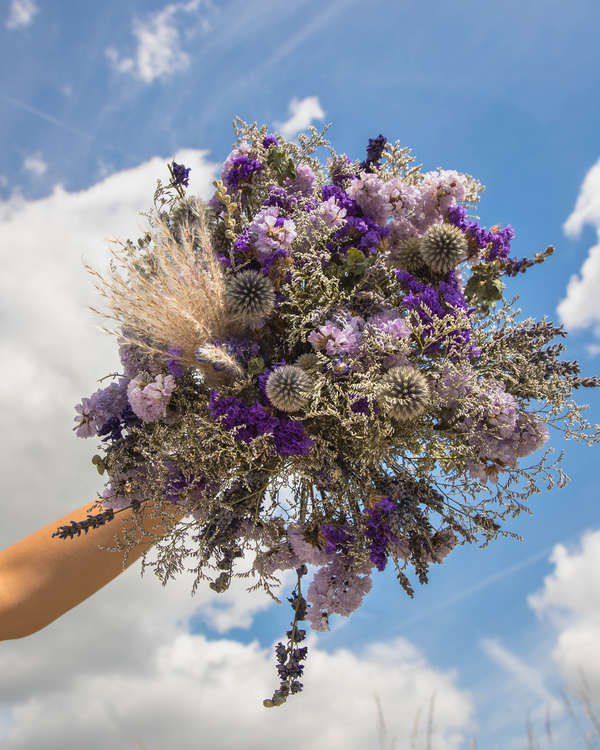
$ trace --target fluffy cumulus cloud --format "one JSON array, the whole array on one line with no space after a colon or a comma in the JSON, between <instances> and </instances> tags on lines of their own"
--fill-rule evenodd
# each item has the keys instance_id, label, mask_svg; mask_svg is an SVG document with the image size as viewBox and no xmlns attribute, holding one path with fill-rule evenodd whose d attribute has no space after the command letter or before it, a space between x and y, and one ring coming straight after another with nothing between
<instances>
[{"instance_id":1,"label":"fluffy cumulus cloud","mask_svg":"<svg viewBox=\"0 0 600 750\"><path fill-rule=\"evenodd\" d=\"M160 11L151 14L144 19L134 19L132 31L137 43L135 54L131 57L122 57L115 48L106 49L106 54L113 67L120 72L132 74L146 83L166 79L188 67L190 63L190 56L183 50L180 31L177 25L182 16L192 14L199 6L202 0L192 0L186 3L171 3Z\"/></svg>"},{"instance_id":2,"label":"fluffy cumulus cloud","mask_svg":"<svg viewBox=\"0 0 600 750\"><path fill-rule=\"evenodd\" d=\"M13 0L10 4L8 18L5 24L6 28L11 29L16 29L26 27L32 22L34 15L39 11L34 0Z\"/></svg>"},{"instance_id":3,"label":"fluffy cumulus cloud","mask_svg":"<svg viewBox=\"0 0 600 750\"><path fill-rule=\"evenodd\" d=\"M600 530L584 534L579 548L570 550L562 545L556 545L551 558L555 566L554 572L545 579L542 591L530 597L529 603L540 617L550 618L557 628L558 634L553 656L569 686L576 692L581 692L583 685L582 678L588 682L592 699L600 704L600 594Z\"/></svg>"},{"instance_id":4,"label":"fluffy cumulus cloud","mask_svg":"<svg viewBox=\"0 0 600 750\"><path fill-rule=\"evenodd\" d=\"M558 313L563 323L571 330L593 327L596 336L600 338L600 298L597 291L600 286L600 159L590 170L584 180L574 209L563 226L568 237L578 238L586 225L594 227L598 235L598 243L591 247L578 275L574 274L568 282L566 296L558 306ZM600 353L600 346L593 344L590 348L591 353Z\"/></svg>"},{"instance_id":5,"label":"fluffy cumulus cloud","mask_svg":"<svg viewBox=\"0 0 600 750\"><path fill-rule=\"evenodd\" d=\"M312 124L314 120L320 120L324 118L325 114L320 104L318 97L314 96L309 96L301 100L293 98L288 106L290 114L289 119L284 122L275 122L274 125L285 138L292 138Z\"/></svg>"},{"instance_id":6,"label":"fluffy cumulus cloud","mask_svg":"<svg viewBox=\"0 0 600 750\"><path fill-rule=\"evenodd\" d=\"M18 196L0 204L0 245L4 250L5 271L0 278L0 357L4 366L0 386L0 417L4 426L0 436L0 465L6 494L12 498L10 509L26 524L29 518L50 520L94 496L98 484L86 469L94 446L77 439L72 431L75 403L98 388L97 378L118 368L115 342L96 328L102 321L87 311L86 306L97 302L82 264L82 258L97 268L106 262L108 241L113 238L137 238L144 224L139 212L149 210L157 178L168 176L167 159L156 158L136 168L112 175L84 191L70 194L58 185L48 197L28 203ZM207 162L202 151L178 152L176 159L192 168L190 186L208 196L217 166ZM7 518L0 527L0 543L7 541L12 528ZM76 471L73 467L84 462L86 471Z\"/></svg>"},{"instance_id":7,"label":"fluffy cumulus cloud","mask_svg":"<svg viewBox=\"0 0 600 750\"><path fill-rule=\"evenodd\" d=\"M25 158L23 164L23 169L36 177L41 177L46 173L48 166L40 153L36 153Z\"/></svg>"},{"instance_id":8,"label":"fluffy cumulus cloud","mask_svg":"<svg viewBox=\"0 0 600 750\"><path fill-rule=\"evenodd\" d=\"M227 637L232 627L249 627L257 614L274 605L263 592L246 592L247 581L235 581L230 591L218 597L204 585L192 599L190 579L184 577L163 587L150 572L141 581L135 565L113 583L42 631L23 640L0 642L0 744L4 750L37 748L68 750L136 747L135 736L148 747L280 748L282 744L325 749L334 746L355 750L376 744L375 692L380 696L389 731L404 744L420 708L424 717L435 692L434 743L437 750L457 750L470 720L471 698L456 686L456 675L440 671L404 640L366 645L360 654L342 650L327 654L311 641L305 691L284 707L268 711L260 705L276 686L273 649ZM0 246L6 249L0 285L0 358L4 365L0 386L0 465L4 494L0 546L4 546L93 498L102 481L89 462L96 445L77 439L72 431L75 403L95 389L97 377L118 368L114 340L91 327L95 320L84 306L94 301L80 259L100 269L106 261L109 238L137 238L144 224L138 212L148 210L157 177L166 177L166 159L157 158L130 170L112 175L81 192L69 193L58 186L46 199L28 202L16 196L0 205ZM189 150L174 155L177 161L191 167L190 189L207 196L217 169L202 152ZM199 619L216 633L213 639L193 632L190 623Z\"/></svg>"},{"instance_id":9,"label":"fluffy cumulus cloud","mask_svg":"<svg viewBox=\"0 0 600 750\"><path fill-rule=\"evenodd\" d=\"M189 595L190 580L175 581L163 589L155 578L140 579L132 569L107 588L46 629L28 639L0 644L1 698L7 709L0 740L3 750L27 750L37 746L49 750L104 750L109 747L135 747L135 737L151 748L187 747L273 749L286 745L322 749L337 747L359 750L376 745L375 693L380 696L389 734L397 737L400 748L407 745L418 712L423 716L418 733L420 743L426 741L426 718L434 694L432 742L436 750L458 750L464 739L464 731L470 722L471 698L456 687L454 675L433 669L412 646L402 639L369 645L358 654L344 649L328 653L309 642L310 654L304 680L306 689L282 708L266 710L261 703L276 687L273 650L253 642L246 644L227 638L211 639L189 631L188 620L194 609L203 606L214 593L202 588L193 601ZM236 600L249 599L252 613L267 596L258 592L255 599L240 588L226 595L225 608L239 606Z\"/></svg>"}]
</instances>

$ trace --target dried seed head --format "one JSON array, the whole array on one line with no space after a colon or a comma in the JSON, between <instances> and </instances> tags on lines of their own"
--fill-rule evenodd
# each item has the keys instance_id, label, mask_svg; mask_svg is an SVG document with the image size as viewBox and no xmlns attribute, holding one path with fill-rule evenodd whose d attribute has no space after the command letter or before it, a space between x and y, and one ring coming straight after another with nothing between
<instances>
[{"instance_id":1,"label":"dried seed head","mask_svg":"<svg viewBox=\"0 0 600 750\"><path fill-rule=\"evenodd\" d=\"M318 356L314 353L307 353L300 356L296 361L295 365L305 371L317 368L319 365L319 360Z\"/></svg>"},{"instance_id":2,"label":"dried seed head","mask_svg":"<svg viewBox=\"0 0 600 750\"><path fill-rule=\"evenodd\" d=\"M276 369L269 375L266 385L266 393L269 400L277 409L287 412L294 412L303 407L308 399L312 385L311 379L304 370L294 365L285 365Z\"/></svg>"},{"instance_id":3,"label":"dried seed head","mask_svg":"<svg viewBox=\"0 0 600 750\"><path fill-rule=\"evenodd\" d=\"M209 384L214 384L228 382L239 379L243 376L244 371L237 359L229 353L225 347L216 346L212 343L208 343L197 349L195 355L197 361L196 366L203 372L206 379Z\"/></svg>"},{"instance_id":4,"label":"dried seed head","mask_svg":"<svg viewBox=\"0 0 600 750\"><path fill-rule=\"evenodd\" d=\"M421 251L421 240L416 237L410 237L400 246L396 255L396 262L401 268L411 274L417 273L424 270L426 266Z\"/></svg>"},{"instance_id":5,"label":"dried seed head","mask_svg":"<svg viewBox=\"0 0 600 750\"><path fill-rule=\"evenodd\" d=\"M455 266L465 257L467 250L467 241L463 232L458 228L448 224L439 224L431 227L421 241L421 255L426 264L436 273L444 273Z\"/></svg>"},{"instance_id":6,"label":"dried seed head","mask_svg":"<svg viewBox=\"0 0 600 750\"><path fill-rule=\"evenodd\" d=\"M380 384L383 404L387 407L392 418L403 421L412 419L423 412L429 396L429 392L426 379L419 371L409 366L391 368L383 377Z\"/></svg>"},{"instance_id":7,"label":"dried seed head","mask_svg":"<svg viewBox=\"0 0 600 750\"><path fill-rule=\"evenodd\" d=\"M266 317L273 308L276 294L274 286L268 276L257 270L250 269L238 272L228 280L226 290L226 299L230 309L234 314L245 318L250 317Z\"/></svg>"}]
</instances>

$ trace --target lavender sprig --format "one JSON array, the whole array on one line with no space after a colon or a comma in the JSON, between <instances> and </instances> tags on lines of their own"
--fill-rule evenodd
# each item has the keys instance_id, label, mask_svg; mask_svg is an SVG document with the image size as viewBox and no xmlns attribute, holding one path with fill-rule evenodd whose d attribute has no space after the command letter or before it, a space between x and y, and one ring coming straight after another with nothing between
<instances>
[{"instance_id":1,"label":"lavender sprig","mask_svg":"<svg viewBox=\"0 0 600 750\"><path fill-rule=\"evenodd\" d=\"M296 570L298 578L297 585L292 594L288 599L294 610L294 617L291 628L286 634L288 639L287 646L280 642L276 645L277 670L281 681L279 687L274 693L272 698L263 700L264 707L273 707L281 705L286 702L288 696L302 691L304 685L297 679L303 675L304 665L299 663L307 658L307 647L297 647L306 637L306 631L297 627L298 622L305 620L307 603L301 592L301 578L308 572L305 564Z\"/></svg>"},{"instance_id":2,"label":"lavender sprig","mask_svg":"<svg viewBox=\"0 0 600 750\"><path fill-rule=\"evenodd\" d=\"M52 534L52 538L57 537L61 539L73 538L75 535L80 536L82 531L87 534L90 529L95 529L106 524L114 519L115 513L113 509L108 509L96 515L88 515L86 521L71 521L69 525L61 526Z\"/></svg>"}]
</instances>

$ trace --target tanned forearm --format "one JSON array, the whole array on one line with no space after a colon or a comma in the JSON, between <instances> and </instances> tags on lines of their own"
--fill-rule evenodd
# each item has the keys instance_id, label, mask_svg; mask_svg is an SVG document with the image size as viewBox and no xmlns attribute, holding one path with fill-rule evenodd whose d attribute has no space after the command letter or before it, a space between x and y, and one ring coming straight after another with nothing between
<instances>
[{"instance_id":1,"label":"tanned forearm","mask_svg":"<svg viewBox=\"0 0 600 750\"><path fill-rule=\"evenodd\" d=\"M126 526L131 527L132 511L127 510L115 515L114 520L81 536L63 540L52 536L58 527L69 525L72 520L84 520L91 506L86 505L40 530L0 552L0 640L21 638L38 631L89 597L119 575L124 568L124 552L110 552L100 546L115 546L115 538ZM125 568L134 563L152 543L150 538L145 538L141 531L135 534L140 537L140 543L128 552ZM164 530L157 521L145 515L140 519L145 530L160 535Z\"/></svg>"}]
</instances>

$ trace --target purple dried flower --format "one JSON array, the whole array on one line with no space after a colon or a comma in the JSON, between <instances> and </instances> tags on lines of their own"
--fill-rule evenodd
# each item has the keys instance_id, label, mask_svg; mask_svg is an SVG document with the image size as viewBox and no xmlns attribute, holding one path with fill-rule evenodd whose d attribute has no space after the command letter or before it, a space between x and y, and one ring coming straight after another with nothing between
<instances>
[{"instance_id":1,"label":"purple dried flower","mask_svg":"<svg viewBox=\"0 0 600 750\"><path fill-rule=\"evenodd\" d=\"M131 381L127 388L127 395L134 413L145 422L151 422L165 417L168 403L175 386L175 381L172 375L165 376L159 373L152 382L148 382L141 376Z\"/></svg>"},{"instance_id":2,"label":"purple dried flower","mask_svg":"<svg viewBox=\"0 0 600 750\"><path fill-rule=\"evenodd\" d=\"M302 422L283 417L278 420L273 432L273 438L276 452L281 456L300 455L298 456L308 455L314 442L305 432Z\"/></svg>"},{"instance_id":3,"label":"purple dried flower","mask_svg":"<svg viewBox=\"0 0 600 750\"><path fill-rule=\"evenodd\" d=\"M396 504L390 497L384 497L373 507L364 509L364 513L367 519L365 536L370 540L370 560L376 566L379 571L383 571L387 563L388 548L390 544L399 542L398 538L391 529L390 516L396 509Z\"/></svg>"},{"instance_id":4,"label":"purple dried flower","mask_svg":"<svg viewBox=\"0 0 600 750\"><path fill-rule=\"evenodd\" d=\"M172 168L173 180L171 184L173 186L182 186L189 187L189 174L192 168L187 168L183 165L178 164L173 161Z\"/></svg>"}]
</instances>

